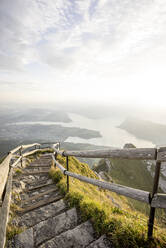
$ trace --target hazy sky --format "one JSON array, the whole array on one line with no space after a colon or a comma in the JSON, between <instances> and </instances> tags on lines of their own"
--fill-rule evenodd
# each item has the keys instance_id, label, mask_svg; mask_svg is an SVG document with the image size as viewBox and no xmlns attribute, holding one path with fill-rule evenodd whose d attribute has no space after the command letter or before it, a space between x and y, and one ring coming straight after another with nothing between
<instances>
[{"instance_id":1,"label":"hazy sky","mask_svg":"<svg viewBox=\"0 0 166 248\"><path fill-rule=\"evenodd\" d=\"M67 100L78 101L108 102L113 103L134 103L150 105L162 105L166 107L166 0L0 0L0 101L8 103L14 101L36 102L47 101L63 101Z\"/></svg>"}]
</instances>

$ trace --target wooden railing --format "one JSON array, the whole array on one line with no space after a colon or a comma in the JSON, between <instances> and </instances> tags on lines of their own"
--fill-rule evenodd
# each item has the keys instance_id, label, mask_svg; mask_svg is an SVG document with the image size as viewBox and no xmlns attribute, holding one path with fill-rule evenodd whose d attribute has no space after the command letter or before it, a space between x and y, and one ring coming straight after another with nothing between
<instances>
[{"instance_id":1,"label":"wooden railing","mask_svg":"<svg viewBox=\"0 0 166 248\"><path fill-rule=\"evenodd\" d=\"M67 191L69 191L69 177L73 177L79 180L108 190L130 198L144 202L150 205L150 211L148 227L148 237L151 238L153 234L153 229L155 213L155 208L166 208L166 194L157 194L159 181L161 163L166 161L166 147L158 148L141 148L119 149L94 150L82 151L70 151L60 150L60 143L58 142L52 146L54 152L52 155L53 160L55 164L67 178ZM156 164L154 180L153 188L151 193L149 192L121 185L98 180L83 176L69 171L69 156L83 157L88 158L116 158L146 160L155 160ZM5 244L6 236L6 228L8 220L10 204L12 184L12 179L13 169L19 162L22 167L23 158L27 156L35 153L42 150L41 148L41 144L36 143L28 145L23 145L16 148L9 152L8 155L0 165L0 248L4 248ZM66 157L66 168L63 167L56 159L57 154ZM16 160L13 162L13 158ZM34 148L30 151L28 150Z\"/></svg>"},{"instance_id":2,"label":"wooden railing","mask_svg":"<svg viewBox=\"0 0 166 248\"><path fill-rule=\"evenodd\" d=\"M113 149L98 150L78 151L71 151L59 150L58 143L54 148L54 154L53 159L56 166L60 169L63 174L67 176L67 191L69 191L69 177L74 177L81 181L98 186L102 188L136 200L144 202L150 205L150 210L148 226L148 238L152 238L153 234L153 230L155 214L155 208L166 208L166 194L157 194L158 189L160 172L161 163L166 161L166 147L156 148L147 148ZM156 160L155 173L153 187L152 192L149 192L117 184L97 180L73 173L69 171L69 156L81 157L88 158L116 158L144 160ZM56 159L57 154L66 157L66 168L63 167Z\"/></svg>"},{"instance_id":3,"label":"wooden railing","mask_svg":"<svg viewBox=\"0 0 166 248\"><path fill-rule=\"evenodd\" d=\"M11 195L12 185L12 179L13 169L20 161L20 165L22 166L23 160L23 158L35 153L40 150L40 144L36 143L32 144L19 146L9 152L7 156L0 165L0 248L4 248L5 247L6 237L6 229L8 221L10 206ZM33 150L31 151L27 151L31 148L33 148ZM15 160L13 163L13 159Z\"/></svg>"}]
</instances>

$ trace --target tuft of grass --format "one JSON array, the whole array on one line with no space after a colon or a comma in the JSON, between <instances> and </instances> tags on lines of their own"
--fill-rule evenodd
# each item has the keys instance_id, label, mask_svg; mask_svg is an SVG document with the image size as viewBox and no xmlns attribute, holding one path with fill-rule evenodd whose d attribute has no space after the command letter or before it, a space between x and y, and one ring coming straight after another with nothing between
<instances>
[{"instance_id":1,"label":"tuft of grass","mask_svg":"<svg viewBox=\"0 0 166 248\"><path fill-rule=\"evenodd\" d=\"M16 215L17 212L22 210L23 209L14 203L11 203L10 206L10 210L12 213L12 215Z\"/></svg>"},{"instance_id":2,"label":"tuft of grass","mask_svg":"<svg viewBox=\"0 0 166 248\"><path fill-rule=\"evenodd\" d=\"M6 235L7 241L12 239L15 235L20 233L24 231L24 229L20 227L14 225L8 224L7 226Z\"/></svg>"},{"instance_id":3,"label":"tuft of grass","mask_svg":"<svg viewBox=\"0 0 166 248\"><path fill-rule=\"evenodd\" d=\"M12 193L12 197L15 199L13 200L19 203L21 200L20 194L14 191Z\"/></svg>"},{"instance_id":4,"label":"tuft of grass","mask_svg":"<svg viewBox=\"0 0 166 248\"><path fill-rule=\"evenodd\" d=\"M113 214L123 214L123 212L120 208L116 207L115 207L111 209Z\"/></svg>"},{"instance_id":5,"label":"tuft of grass","mask_svg":"<svg viewBox=\"0 0 166 248\"><path fill-rule=\"evenodd\" d=\"M18 168L16 170L15 168L15 173L18 175L22 174L22 170Z\"/></svg>"},{"instance_id":6,"label":"tuft of grass","mask_svg":"<svg viewBox=\"0 0 166 248\"><path fill-rule=\"evenodd\" d=\"M49 170L49 175L53 180L56 184L57 183L61 181L60 180L64 177L63 176L60 170L57 169L53 167Z\"/></svg>"},{"instance_id":7,"label":"tuft of grass","mask_svg":"<svg viewBox=\"0 0 166 248\"><path fill-rule=\"evenodd\" d=\"M166 231L160 227L155 230L155 238L150 243L147 239L147 217L143 214L130 208L128 201L126 198L110 192L105 190L101 190L97 187L80 181L74 178L69 178L69 193L66 192L66 176L63 175L58 168L55 169L51 169L50 175L55 181L61 192L65 194L65 199L69 206L70 207L76 207L80 210L82 219L84 220L91 219L92 222L95 229L98 234L106 233L109 237L115 248L123 248L121 247L130 248L135 248L142 247L149 248L166 247ZM85 176L93 178L98 179L95 173L90 169L88 165L80 162L74 157L69 157L69 171ZM66 165L66 159L58 155L57 159L59 163L65 167ZM121 208L117 208L114 203L115 201ZM124 209L125 211L121 210Z\"/></svg>"}]
</instances>

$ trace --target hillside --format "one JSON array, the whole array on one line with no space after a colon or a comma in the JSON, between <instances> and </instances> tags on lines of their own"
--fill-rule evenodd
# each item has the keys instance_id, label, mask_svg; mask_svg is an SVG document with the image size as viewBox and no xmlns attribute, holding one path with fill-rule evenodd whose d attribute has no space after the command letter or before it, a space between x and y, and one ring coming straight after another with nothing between
<instances>
[{"instance_id":1,"label":"hillside","mask_svg":"<svg viewBox=\"0 0 166 248\"><path fill-rule=\"evenodd\" d=\"M94 169L97 173L104 172L105 172L105 176L109 175L115 183L135 188L140 189L151 192L153 183L153 179L151 174L148 170L147 168L148 164L144 161L135 160L117 159L108 159L106 160L102 159ZM134 209L135 208L148 214L148 209L146 205L134 200L130 200L131 206L134 205ZM108 161L110 165L110 170L108 170ZM152 165L153 170L154 170L154 166Z\"/></svg>"},{"instance_id":2,"label":"hillside","mask_svg":"<svg viewBox=\"0 0 166 248\"><path fill-rule=\"evenodd\" d=\"M70 191L66 194L65 198L71 208L74 206L78 208L81 213L81 215L84 220L91 219L93 223L94 227L98 233L104 233L108 234L115 247L119 248L120 247L164 247L166 241L162 234L164 230L157 227L155 234L156 234L157 240L155 239L155 243L150 246L146 239L147 225L147 217L143 214L134 209L131 205L130 200L126 198L106 190L102 190L95 186L81 182L78 180L70 177ZM86 176L93 178L97 178L96 174L91 170L87 164L79 162L75 157L69 157L69 163L70 171ZM66 191L66 177L62 175L59 169L51 168L50 174L61 190L64 194ZM65 158L58 155L57 159L65 168ZM149 187L145 184L145 188Z\"/></svg>"},{"instance_id":3,"label":"hillside","mask_svg":"<svg viewBox=\"0 0 166 248\"><path fill-rule=\"evenodd\" d=\"M127 118L124 122L123 121L119 127L118 125L118 127L127 131L132 134L136 137L142 139L150 141L155 144L157 145L161 145L166 144L166 125L158 124L160 123L155 123L150 121L137 119L135 118Z\"/></svg>"},{"instance_id":4,"label":"hillside","mask_svg":"<svg viewBox=\"0 0 166 248\"><path fill-rule=\"evenodd\" d=\"M113 182L130 187L152 192L153 182L155 167L155 162L153 161L139 160L117 159L109 158L111 159L101 159L97 165L92 168L105 180ZM148 217L149 213L149 206L147 206L147 204L140 203L140 202L132 199L128 199L128 202L131 208L135 209L147 215ZM159 185L158 192L164 192L165 194L166 185L166 177L164 168L163 166L160 175ZM165 211L161 209L157 209L156 212L156 218L160 218L165 215ZM134 148L136 147L132 144L126 144L125 143L124 148Z\"/></svg>"}]
</instances>

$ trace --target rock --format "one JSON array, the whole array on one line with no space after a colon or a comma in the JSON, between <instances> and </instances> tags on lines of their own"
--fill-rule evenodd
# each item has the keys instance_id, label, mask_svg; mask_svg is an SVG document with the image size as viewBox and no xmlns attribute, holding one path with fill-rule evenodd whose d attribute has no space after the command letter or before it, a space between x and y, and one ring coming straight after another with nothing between
<instances>
[{"instance_id":1,"label":"rock","mask_svg":"<svg viewBox=\"0 0 166 248\"><path fill-rule=\"evenodd\" d=\"M127 143L122 147L125 148L129 149L132 148L136 148L136 146L131 143Z\"/></svg>"},{"instance_id":2,"label":"rock","mask_svg":"<svg viewBox=\"0 0 166 248\"><path fill-rule=\"evenodd\" d=\"M14 237L14 247L12 248L34 248L34 243L33 230L34 229L30 228L19 234Z\"/></svg>"},{"instance_id":3,"label":"rock","mask_svg":"<svg viewBox=\"0 0 166 248\"><path fill-rule=\"evenodd\" d=\"M60 213L66 209L66 206L63 200L59 200L58 202L55 202L48 205L42 207L29 212L20 217L17 218L13 221L17 222L18 225L21 226L31 227L37 224L42 221L46 220L47 219L50 217L55 216Z\"/></svg>"},{"instance_id":4,"label":"rock","mask_svg":"<svg viewBox=\"0 0 166 248\"><path fill-rule=\"evenodd\" d=\"M41 222L33 227L34 233L35 246L37 246L44 242L45 241L52 238L57 235L70 229L74 228L77 224L78 221L76 209L74 208L73 208L57 216L53 217Z\"/></svg>"},{"instance_id":5,"label":"rock","mask_svg":"<svg viewBox=\"0 0 166 248\"><path fill-rule=\"evenodd\" d=\"M105 164L107 168L107 170L105 171L110 172L111 171L111 167L113 167L111 164L110 160L109 159L105 159Z\"/></svg>"},{"instance_id":6,"label":"rock","mask_svg":"<svg viewBox=\"0 0 166 248\"><path fill-rule=\"evenodd\" d=\"M113 180L111 176L107 173L105 171L101 171L100 170L99 175L101 179L99 180L103 179L105 181L113 182Z\"/></svg>"},{"instance_id":7,"label":"rock","mask_svg":"<svg viewBox=\"0 0 166 248\"><path fill-rule=\"evenodd\" d=\"M25 189L25 183L22 181L20 181L22 191L23 190Z\"/></svg>"},{"instance_id":8,"label":"rock","mask_svg":"<svg viewBox=\"0 0 166 248\"><path fill-rule=\"evenodd\" d=\"M69 230L50 240L40 246L40 248L60 248L58 247L65 248L80 248L87 247L87 245L94 241L94 234L95 234L91 223L88 221L78 226L71 230Z\"/></svg>"},{"instance_id":9,"label":"rock","mask_svg":"<svg viewBox=\"0 0 166 248\"><path fill-rule=\"evenodd\" d=\"M107 239L106 235L101 236L99 239L98 239L92 243L88 246L86 247L89 248L111 248L112 247L113 248L113 246L112 246L110 241Z\"/></svg>"}]
</instances>

